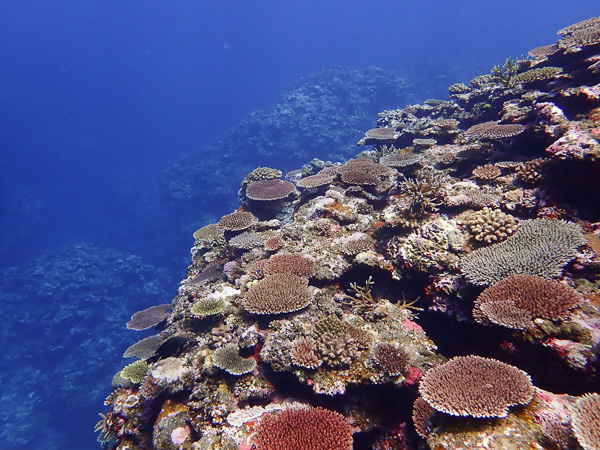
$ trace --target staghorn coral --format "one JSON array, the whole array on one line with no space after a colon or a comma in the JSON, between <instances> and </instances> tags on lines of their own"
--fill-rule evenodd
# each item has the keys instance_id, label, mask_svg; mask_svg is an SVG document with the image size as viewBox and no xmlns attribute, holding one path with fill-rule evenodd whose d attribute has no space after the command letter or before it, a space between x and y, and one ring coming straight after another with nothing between
<instances>
[{"instance_id":1,"label":"staghorn coral","mask_svg":"<svg viewBox=\"0 0 600 450\"><path fill-rule=\"evenodd\" d=\"M169 314L168 311L171 307L171 304L160 304L137 312L131 316L131 320L127 324L127 328L135 330L145 330L160 323L167 318Z\"/></svg>"},{"instance_id":2,"label":"staghorn coral","mask_svg":"<svg viewBox=\"0 0 600 450\"><path fill-rule=\"evenodd\" d=\"M406 371L410 360L406 351L397 344L393 344L389 342L383 342L377 344L373 347L371 352L373 360L380 366L382 370L392 376L400 375Z\"/></svg>"},{"instance_id":3,"label":"staghorn coral","mask_svg":"<svg viewBox=\"0 0 600 450\"><path fill-rule=\"evenodd\" d=\"M444 180L442 175L430 170L419 170L414 178L408 178L399 184L399 188L400 192L408 197L409 209L412 214L423 215L429 211L437 211L442 202L444 195Z\"/></svg>"},{"instance_id":4,"label":"staghorn coral","mask_svg":"<svg viewBox=\"0 0 600 450\"><path fill-rule=\"evenodd\" d=\"M291 353L291 358L294 365L309 369L315 369L322 364L323 360L316 355L316 345L314 340L308 337L303 337L294 341Z\"/></svg>"},{"instance_id":5,"label":"staghorn coral","mask_svg":"<svg viewBox=\"0 0 600 450\"><path fill-rule=\"evenodd\" d=\"M311 256L295 253L280 253L272 256L266 261L265 272L267 275L282 274L291 274L303 277L309 278L313 276L315 263L314 258L310 257Z\"/></svg>"},{"instance_id":6,"label":"staghorn coral","mask_svg":"<svg viewBox=\"0 0 600 450\"><path fill-rule=\"evenodd\" d=\"M572 407L572 427L579 444L586 450L598 450L600 439L600 394L596 393L588 393L579 398Z\"/></svg>"},{"instance_id":7,"label":"staghorn coral","mask_svg":"<svg viewBox=\"0 0 600 450\"><path fill-rule=\"evenodd\" d=\"M469 416L478 418L507 417L509 407L528 403L533 399L534 391L530 376L525 372L515 367L493 359L470 355L455 357L443 364L439 365L428 371L421 381L419 389L421 395L426 402L438 411L457 416Z\"/></svg>"},{"instance_id":8,"label":"staghorn coral","mask_svg":"<svg viewBox=\"0 0 600 450\"><path fill-rule=\"evenodd\" d=\"M484 206L483 210L466 212L462 215L461 222L468 227L471 235L478 241L482 241L486 243L499 242L504 240L518 229L518 223L512 215L501 212L499 209L492 209Z\"/></svg>"},{"instance_id":9,"label":"staghorn coral","mask_svg":"<svg viewBox=\"0 0 600 450\"><path fill-rule=\"evenodd\" d=\"M242 358L239 354L239 349L237 344L230 344L217 348L212 355L213 365L233 375L239 376L253 371L256 366L256 360L253 358Z\"/></svg>"},{"instance_id":10,"label":"staghorn coral","mask_svg":"<svg viewBox=\"0 0 600 450\"><path fill-rule=\"evenodd\" d=\"M148 370L148 365L146 361L141 359L129 364L123 368L120 372L120 376L124 379L128 380L135 384L139 384L144 378Z\"/></svg>"},{"instance_id":11,"label":"staghorn coral","mask_svg":"<svg viewBox=\"0 0 600 450\"><path fill-rule=\"evenodd\" d=\"M257 201L271 201L284 199L290 195L296 189L292 183L278 179L269 179L265 180L251 182L246 189L246 194L247 198Z\"/></svg>"},{"instance_id":12,"label":"staghorn coral","mask_svg":"<svg viewBox=\"0 0 600 450\"><path fill-rule=\"evenodd\" d=\"M258 423L253 441L258 450L280 450L284 449L307 450L352 450L353 446L352 431L350 425L341 414L319 407L314 408L291 408L275 413L264 414Z\"/></svg>"},{"instance_id":13,"label":"staghorn coral","mask_svg":"<svg viewBox=\"0 0 600 450\"><path fill-rule=\"evenodd\" d=\"M217 224L221 228L228 231L238 231L245 230L249 228L256 223L258 219L252 213L243 211L236 211L222 217Z\"/></svg>"},{"instance_id":14,"label":"staghorn coral","mask_svg":"<svg viewBox=\"0 0 600 450\"><path fill-rule=\"evenodd\" d=\"M461 259L460 268L467 280L474 284L481 285L488 285L514 274L526 274L535 275L545 278L552 278L559 275L563 266L575 257L576 249L586 242L580 229L576 224L563 220L536 219L523 222L520 229L512 236L501 242L474 251Z\"/></svg>"},{"instance_id":15,"label":"staghorn coral","mask_svg":"<svg viewBox=\"0 0 600 450\"><path fill-rule=\"evenodd\" d=\"M244 307L248 311L255 314L279 314L297 311L307 306L312 300L312 296L308 288L308 282L307 278L295 275L279 273L267 277L257 282L248 292L245 297Z\"/></svg>"},{"instance_id":16,"label":"staghorn coral","mask_svg":"<svg viewBox=\"0 0 600 450\"><path fill-rule=\"evenodd\" d=\"M358 348L356 344L352 338L346 334L336 334L329 332L324 332L316 341L316 352L319 358L330 367L336 369L351 365L353 359L357 356Z\"/></svg>"},{"instance_id":17,"label":"staghorn coral","mask_svg":"<svg viewBox=\"0 0 600 450\"><path fill-rule=\"evenodd\" d=\"M491 139L496 140L515 136L523 132L525 128L523 125L517 124L505 124L505 125L490 121L471 126L465 133L466 137L474 139Z\"/></svg>"},{"instance_id":18,"label":"staghorn coral","mask_svg":"<svg viewBox=\"0 0 600 450\"><path fill-rule=\"evenodd\" d=\"M532 320L537 318L553 320L565 318L570 310L581 302L582 296L574 289L556 281L549 280L531 275L521 274L510 276L487 288L480 294L475 302L473 313L475 319L480 323L488 325L494 323L510 328L524 329L533 326ZM492 302L493 309L484 308ZM520 317L517 322L514 317Z\"/></svg>"}]
</instances>

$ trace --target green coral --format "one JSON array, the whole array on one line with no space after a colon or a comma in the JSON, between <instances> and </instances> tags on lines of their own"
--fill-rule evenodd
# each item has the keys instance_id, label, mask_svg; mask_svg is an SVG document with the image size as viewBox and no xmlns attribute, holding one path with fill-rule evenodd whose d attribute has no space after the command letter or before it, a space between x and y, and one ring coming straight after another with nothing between
<instances>
[{"instance_id":1,"label":"green coral","mask_svg":"<svg viewBox=\"0 0 600 450\"><path fill-rule=\"evenodd\" d=\"M535 275L545 278L553 278L560 275L563 267L575 257L577 247L583 245L586 241L580 229L576 224L563 220L536 219L525 221L515 234L502 242L476 250L462 258L460 265L461 270L469 282L478 285L489 285L515 274L526 274Z\"/></svg>"},{"instance_id":2,"label":"green coral","mask_svg":"<svg viewBox=\"0 0 600 450\"><path fill-rule=\"evenodd\" d=\"M242 188L244 188L252 182L272 179L281 178L282 174L283 174L281 170L279 170L267 167L258 167L248 174L243 180L241 184Z\"/></svg>"},{"instance_id":3,"label":"green coral","mask_svg":"<svg viewBox=\"0 0 600 450\"><path fill-rule=\"evenodd\" d=\"M517 74L510 78L509 86L514 86L520 84L530 84L534 82L543 80L552 79L561 73L562 73L562 69L559 67L544 67L533 69Z\"/></svg>"},{"instance_id":4,"label":"green coral","mask_svg":"<svg viewBox=\"0 0 600 450\"><path fill-rule=\"evenodd\" d=\"M191 313L198 316L207 316L219 314L221 312L226 308L228 304L223 298L219 297L215 298L211 297L207 297L200 300L195 303L190 310Z\"/></svg>"},{"instance_id":5,"label":"green coral","mask_svg":"<svg viewBox=\"0 0 600 450\"><path fill-rule=\"evenodd\" d=\"M505 60L504 66L497 65L492 68L490 75L491 79L495 82L501 83L507 86L511 80L517 73L519 69L519 65L511 56Z\"/></svg>"},{"instance_id":6,"label":"green coral","mask_svg":"<svg viewBox=\"0 0 600 450\"><path fill-rule=\"evenodd\" d=\"M328 332L334 334L345 334L347 331L347 327L345 323L334 315L330 315L321 319L314 324L312 332L315 339L320 338L323 334Z\"/></svg>"},{"instance_id":7,"label":"green coral","mask_svg":"<svg viewBox=\"0 0 600 450\"><path fill-rule=\"evenodd\" d=\"M217 348L212 355L212 361L215 366L233 375L240 375L251 372L256 366L256 360L253 358L249 358L245 359L240 356L238 352L239 350L237 344L230 344L226 346Z\"/></svg>"},{"instance_id":8,"label":"green coral","mask_svg":"<svg viewBox=\"0 0 600 450\"><path fill-rule=\"evenodd\" d=\"M135 384L140 384L146 374L148 370L148 365L146 361L141 359L125 366L121 371L120 374L121 377L130 381Z\"/></svg>"}]
</instances>

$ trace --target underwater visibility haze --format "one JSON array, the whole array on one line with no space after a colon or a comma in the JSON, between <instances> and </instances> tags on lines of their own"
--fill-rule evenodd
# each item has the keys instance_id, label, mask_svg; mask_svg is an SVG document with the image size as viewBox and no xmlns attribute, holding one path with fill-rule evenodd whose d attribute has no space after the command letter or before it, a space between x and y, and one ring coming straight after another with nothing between
<instances>
[{"instance_id":1,"label":"underwater visibility haze","mask_svg":"<svg viewBox=\"0 0 600 450\"><path fill-rule=\"evenodd\" d=\"M598 448L600 315L600 163L600 10L596 1L326 1L59 1L3 2L0 26L0 292L3 306L0 441L4 449L269 449Z\"/></svg>"}]
</instances>

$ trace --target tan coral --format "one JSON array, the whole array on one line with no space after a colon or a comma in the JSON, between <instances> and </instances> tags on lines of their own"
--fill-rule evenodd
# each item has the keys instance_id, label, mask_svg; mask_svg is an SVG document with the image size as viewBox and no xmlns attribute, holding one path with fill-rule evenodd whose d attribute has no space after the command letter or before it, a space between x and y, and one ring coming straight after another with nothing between
<instances>
[{"instance_id":1,"label":"tan coral","mask_svg":"<svg viewBox=\"0 0 600 450\"><path fill-rule=\"evenodd\" d=\"M515 232L518 228L518 223L512 215L504 213L498 209L493 209L485 206L482 210L476 211L469 211L463 214L461 221L469 230L475 240L487 243L498 242L502 241Z\"/></svg>"}]
</instances>

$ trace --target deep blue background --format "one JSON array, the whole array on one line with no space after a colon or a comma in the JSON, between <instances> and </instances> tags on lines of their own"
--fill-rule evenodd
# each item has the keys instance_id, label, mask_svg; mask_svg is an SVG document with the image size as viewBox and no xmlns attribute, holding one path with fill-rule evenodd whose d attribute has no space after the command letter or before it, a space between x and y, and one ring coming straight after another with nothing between
<instances>
[{"instance_id":1,"label":"deep blue background","mask_svg":"<svg viewBox=\"0 0 600 450\"><path fill-rule=\"evenodd\" d=\"M280 0L177 0L160 2L151 0L111 0L1 1L0 7L0 209L3 239L13 243L2 250L0 267L10 267L67 244L86 241L105 248L141 254L145 260L159 267L162 261L152 258L152 242L161 237L146 233L138 220L145 205L147 192L154 186L165 166L229 130L252 111L273 105L286 85L332 64L358 68L373 65L399 73L412 81L418 96L420 87L444 86L436 94L446 97L446 86L486 72L509 56L516 57L537 46L556 42L556 29L599 14L598 1L462 1L428 0L411 2L396 0L364 1L340 0L287 2ZM81 429L77 448L96 448L89 429ZM148 240L146 251L131 247L130 237L136 230ZM186 257L189 248L176 248L172 251ZM167 268L183 276L185 266ZM38 413L52 413L47 404ZM174 294L177 277L171 279Z\"/></svg>"}]
</instances>

